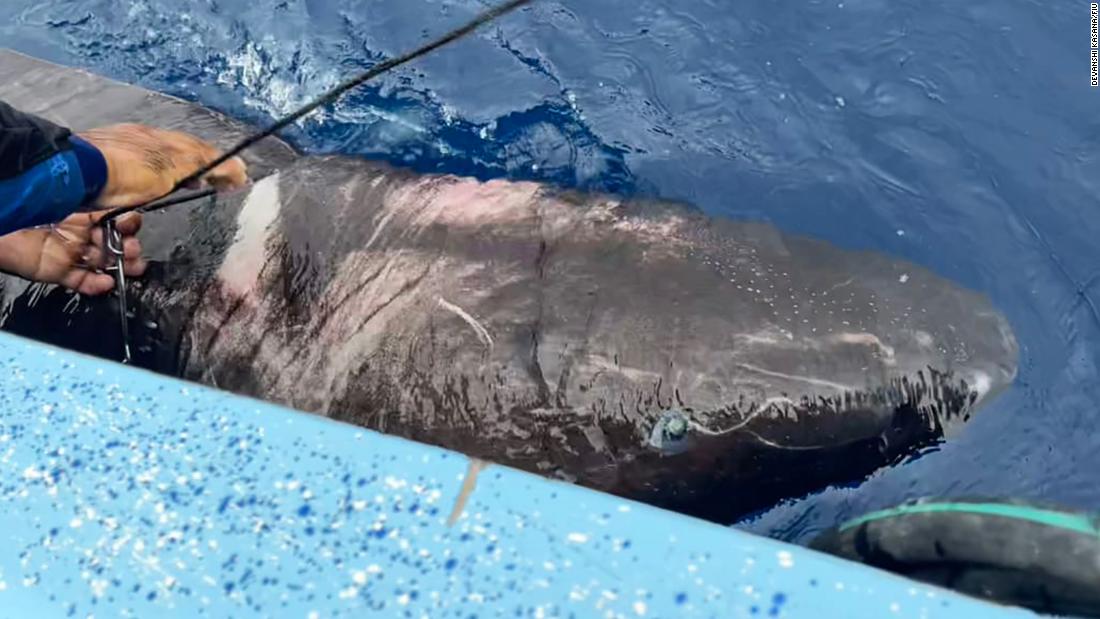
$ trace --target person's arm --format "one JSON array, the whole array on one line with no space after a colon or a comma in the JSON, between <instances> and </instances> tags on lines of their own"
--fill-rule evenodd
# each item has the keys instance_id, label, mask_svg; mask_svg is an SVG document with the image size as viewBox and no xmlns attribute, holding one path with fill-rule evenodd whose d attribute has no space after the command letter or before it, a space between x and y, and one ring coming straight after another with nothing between
<instances>
[{"instance_id":1,"label":"person's arm","mask_svg":"<svg viewBox=\"0 0 1100 619\"><path fill-rule=\"evenodd\" d=\"M107 181L108 171L106 159L98 149L65 128L38 117L20 112L0 101L0 235L24 228L60 221L85 205L93 203L99 196Z\"/></svg>"},{"instance_id":2,"label":"person's arm","mask_svg":"<svg viewBox=\"0 0 1100 619\"><path fill-rule=\"evenodd\" d=\"M107 266L99 220L106 211L75 213L79 210L138 205L165 194L181 180L220 155L214 146L189 134L130 124L94 129L74 136L69 130L32 115L21 113L0 101L0 271L41 282L58 284L85 294L100 294L111 290L113 279L99 270ZM140 214L134 213L117 221L125 252L125 270L128 275L140 275L145 268L136 234L141 224ZM235 157L204 176L203 183L223 190L244 186L248 181L245 164ZM32 228L47 223L55 226Z\"/></svg>"}]
</instances>

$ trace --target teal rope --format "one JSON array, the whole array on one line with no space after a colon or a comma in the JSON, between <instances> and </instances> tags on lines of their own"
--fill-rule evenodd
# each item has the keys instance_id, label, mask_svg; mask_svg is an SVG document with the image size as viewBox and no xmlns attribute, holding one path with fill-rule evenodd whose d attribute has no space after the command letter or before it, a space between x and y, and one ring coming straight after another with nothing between
<instances>
[{"instance_id":1,"label":"teal rope","mask_svg":"<svg viewBox=\"0 0 1100 619\"><path fill-rule=\"evenodd\" d=\"M838 529L843 532L869 522L913 514L946 513L959 513L985 515L1029 521L1038 524L1069 530L1100 538L1100 532L1094 520L1085 515L1073 514L1035 507L1008 504L982 503L945 502L943 503L922 503L898 507L872 512L844 523Z\"/></svg>"}]
</instances>

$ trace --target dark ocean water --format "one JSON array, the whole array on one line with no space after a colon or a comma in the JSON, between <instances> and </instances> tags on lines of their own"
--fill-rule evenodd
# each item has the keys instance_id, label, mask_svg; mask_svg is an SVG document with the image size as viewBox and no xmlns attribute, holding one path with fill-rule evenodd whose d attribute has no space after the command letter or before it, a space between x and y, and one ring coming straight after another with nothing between
<instances>
[{"instance_id":1,"label":"dark ocean water","mask_svg":"<svg viewBox=\"0 0 1100 619\"><path fill-rule=\"evenodd\" d=\"M290 139L306 151L360 154L428 171L541 180L569 186L687 200L718 216L761 219L847 247L878 250L911 260L990 296L1013 324L1022 347L1020 378L955 440L858 484L794 500L738 524L749 530L797 542L845 518L916 496L988 495L1038 499L1100 511L1100 131L1100 90L1089 86L1089 8L1087 2L884 0L736 3L702 0L541 0L478 34L379 81L291 131ZM201 102L245 120L262 123L316 95L341 78L447 30L486 5L468 0L6 0L0 23L0 45Z\"/></svg>"}]
</instances>

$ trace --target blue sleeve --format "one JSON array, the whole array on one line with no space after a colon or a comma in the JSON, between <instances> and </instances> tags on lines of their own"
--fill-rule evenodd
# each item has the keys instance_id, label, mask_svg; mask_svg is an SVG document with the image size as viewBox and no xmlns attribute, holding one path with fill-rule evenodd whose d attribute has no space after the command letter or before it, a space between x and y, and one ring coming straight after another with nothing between
<instances>
[{"instance_id":1,"label":"blue sleeve","mask_svg":"<svg viewBox=\"0 0 1100 619\"><path fill-rule=\"evenodd\" d=\"M58 222L92 201L98 196L106 182L107 172L106 163L101 153L85 141L73 136L69 139L72 148L63 150L16 176L0 180L0 235L29 227Z\"/></svg>"}]
</instances>

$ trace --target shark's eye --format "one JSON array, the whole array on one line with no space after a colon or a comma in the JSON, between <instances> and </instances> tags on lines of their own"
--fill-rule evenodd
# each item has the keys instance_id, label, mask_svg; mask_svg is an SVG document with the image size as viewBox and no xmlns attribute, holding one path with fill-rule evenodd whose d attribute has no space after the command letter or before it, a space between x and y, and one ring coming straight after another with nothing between
<instances>
[{"instance_id":1,"label":"shark's eye","mask_svg":"<svg viewBox=\"0 0 1100 619\"><path fill-rule=\"evenodd\" d=\"M665 437L671 440L681 440L686 436L688 429L687 421L680 413L675 413L674 415L667 418L664 429Z\"/></svg>"},{"instance_id":2,"label":"shark's eye","mask_svg":"<svg viewBox=\"0 0 1100 619\"><path fill-rule=\"evenodd\" d=\"M649 442L651 446L667 454L679 453L687 449L690 426L689 420L682 411L672 409L663 413L657 420L651 431Z\"/></svg>"}]
</instances>

